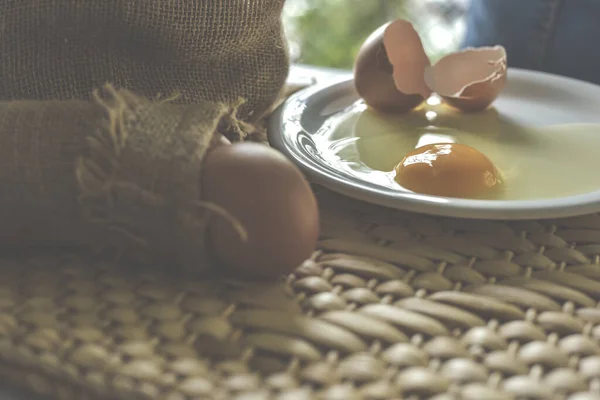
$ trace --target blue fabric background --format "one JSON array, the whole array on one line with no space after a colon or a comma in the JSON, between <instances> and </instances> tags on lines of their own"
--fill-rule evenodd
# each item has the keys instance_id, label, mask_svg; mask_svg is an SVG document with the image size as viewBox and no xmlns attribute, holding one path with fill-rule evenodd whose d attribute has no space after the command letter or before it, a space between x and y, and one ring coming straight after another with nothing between
<instances>
[{"instance_id":1,"label":"blue fabric background","mask_svg":"<svg viewBox=\"0 0 600 400\"><path fill-rule=\"evenodd\" d=\"M471 0L468 11L467 22L467 34L463 46L485 46L499 44L505 46L508 56L508 66L544 71L572 77L600 84L600 0Z\"/></svg>"}]
</instances>

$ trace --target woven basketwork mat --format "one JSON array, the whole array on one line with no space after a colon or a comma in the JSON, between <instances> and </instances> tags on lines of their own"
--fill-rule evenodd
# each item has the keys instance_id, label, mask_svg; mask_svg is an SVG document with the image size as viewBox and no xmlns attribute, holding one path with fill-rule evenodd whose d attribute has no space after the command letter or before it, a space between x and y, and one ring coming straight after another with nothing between
<instances>
[{"instance_id":1,"label":"woven basketwork mat","mask_svg":"<svg viewBox=\"0 0 600 400\"><path fill-rule=\"evenodd\" d=\"M600 399L600 215L552 221L501 222L432 218L359 203L318 188L322 217L322 235L318 251L283 284L251 285L242 283L182 280L167 272L135 270L74 255L47 254L0 259L0 374L7 383L58 399L219 399L338 400L373 399L497 400L504 399Z\"/></svg>"}]
</instances>

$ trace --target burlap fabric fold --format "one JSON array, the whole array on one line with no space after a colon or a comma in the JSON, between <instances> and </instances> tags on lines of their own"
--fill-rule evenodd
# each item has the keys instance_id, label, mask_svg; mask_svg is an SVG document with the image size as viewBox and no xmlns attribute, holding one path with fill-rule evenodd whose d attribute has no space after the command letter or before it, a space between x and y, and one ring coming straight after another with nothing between
<instances>
[{"instance_id":1,"label":"burlap fabric fold","mask_svg":"<svg viewBox=\"0 0 600 400\"><path fill-rule=\"evenodd\" d=\"M144 254L162 262L177 262L191 270L203 268L206 263L202 237L208 214L201 204L200 164L220 125L232 118L232 110L224 105L210 102L182 105L147 100L124 90L118 92L108 85L103 97L92 101L16 101L0 103L0 153L3 166L0 170L0 215L4 228L0 230L0 244L5 247L56 246L75 247L84 246L91 250L114 251L129 259L147 259Z\"/></svg>"},{"instance_id":2,"label":"burlap fabric fold","mask_svg":"<svg viewBox=\"0 0 600 400\"><path fill-rule=\"evenodd\" d=\"M134 1L27 0L0 2L0 217L5 228L0 230L0 246L87 246L132 258L202 269L208 264L203 249L203 234L209 212L201 202L200 176L203 157L217 135L223 134L236 141L259 130L261 119L277 99L283 87L289 67L280 18L284 0L160 1Z\"/></svg>"}]
</instances>

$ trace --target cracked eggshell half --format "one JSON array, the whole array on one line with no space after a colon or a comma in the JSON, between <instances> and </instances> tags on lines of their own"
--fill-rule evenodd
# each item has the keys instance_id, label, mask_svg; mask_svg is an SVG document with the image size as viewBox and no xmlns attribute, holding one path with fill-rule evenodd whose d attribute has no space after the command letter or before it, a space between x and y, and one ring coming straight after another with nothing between
<instances>
[{"instance_id":1,"label":"cracked eggshell half","mask_svg":"<svg viewBox=\"0 0 600 400\"><path fill-rule=\"evenodd\" d=\"M403 20L396 20L382 26L370 35L359 50L354 67L354 81L356 90L368 106L378 111L386 113L400 113L410 111L422 103L425 98L429 97L431 91L425 83L424 76L425 67L430 66L430 61L425 52L420 37L410 22Z\"/></svg>"},{"instance_id":2,"label":"cracked eggshell half","mask_svg":"<svg viewBox=\"0 0 600 400\"><path fill-rule=\"evenodd\" d=\"M432 66L426 67L424 77L426 83L429 88L443 98L446 103L463 111L473 112L482 110L490 106L498 96L504 87L507 79L507 55L503 46L494 46L492 47L469 48L445 56Z\"/></svg>"}]
</instances>

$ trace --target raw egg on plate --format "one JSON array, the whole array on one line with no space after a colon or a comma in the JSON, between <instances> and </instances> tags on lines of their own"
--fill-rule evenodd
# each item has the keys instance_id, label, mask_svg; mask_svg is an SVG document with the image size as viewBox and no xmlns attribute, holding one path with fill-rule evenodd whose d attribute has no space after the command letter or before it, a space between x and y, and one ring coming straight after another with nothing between
<instances>
[{"instance_id":1,"label":"raw egg on plate","mask_svg":"<svg viewBox=\"0 0 600 400\"><path fill-rule=\"evenodd\" d=\"M498 170L489 158L477 150L469 146L457 143L435 143L419 147L408 153L395 168L395 180L403 187L417 193L447 197L464 198L475 198L486 197L499 187L501 182Z\"/></svg>"}]
</instances>

